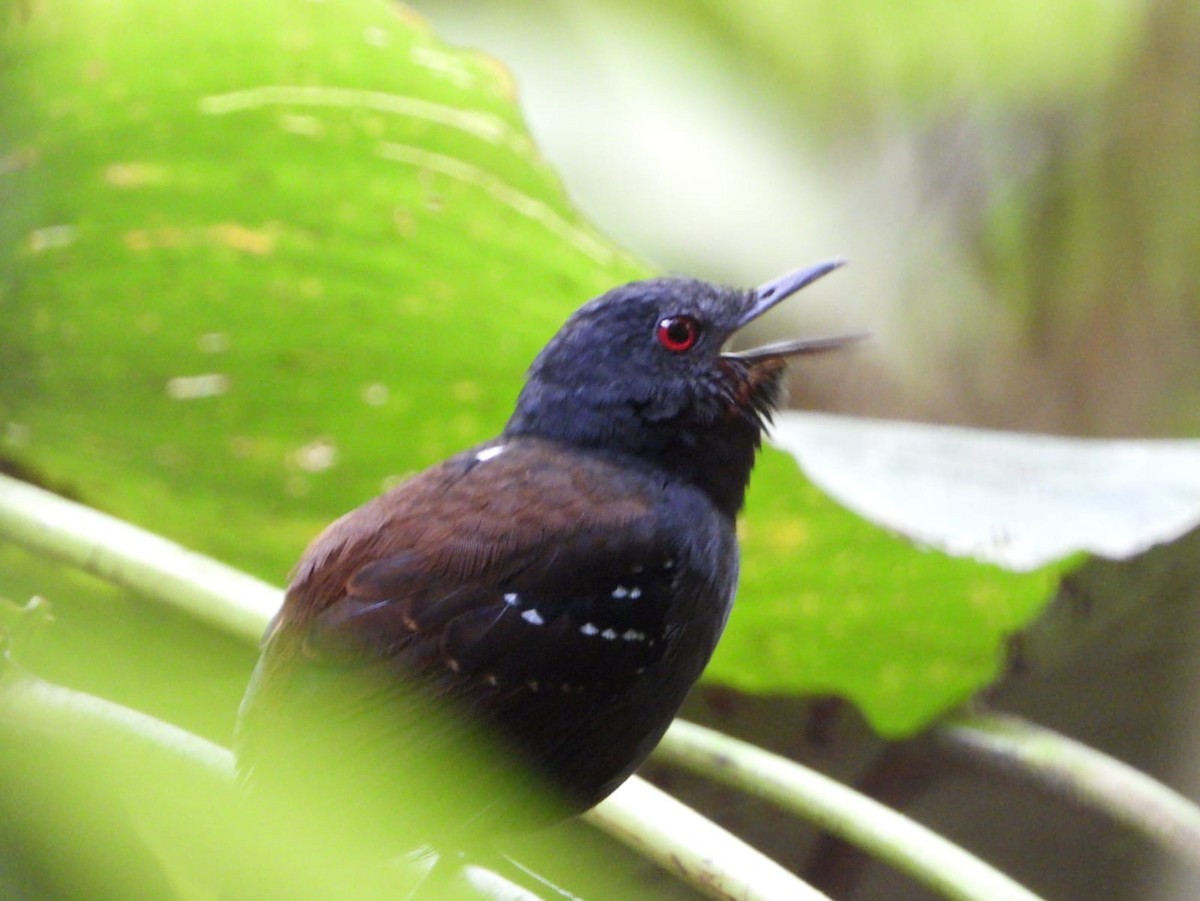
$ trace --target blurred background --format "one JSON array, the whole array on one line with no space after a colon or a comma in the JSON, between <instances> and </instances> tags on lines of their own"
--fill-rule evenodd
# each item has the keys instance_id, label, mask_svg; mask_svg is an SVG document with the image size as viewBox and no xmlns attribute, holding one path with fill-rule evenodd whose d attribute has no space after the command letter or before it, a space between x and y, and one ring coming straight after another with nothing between
<instances>
[{"instance_id":1,"label":"blurred background","mask_svg":"<svg viewBox=\"0 0 1200 901\"><path fill-rule=\"evenodd\" d=\"M1088 435L1195 435L1200 426L1200 6L1189 0L994 0L965 4L944 0L744 3L521 0L484 4L460 0L417 0L414 4L446 39L485 50L511 67L530 128L579 207L611 236L660 268L749 285L810 260L842 253L853 266L791 311L828 327L868 324L878 338L874 377L863 378L861 359L819 369L818 383L794 386L794 397L867 414Z\"/></svg>"},{"instance_id":2,"label":"blurred background","mask_svg":"<svg viewBox=\"0 0 1200 901\"><path fill-rule=\"evenodd\" d=\"M310 537L349 507L499 428L532 355L580 300L647 271L676 271L748 286L834 254L852 263L762 324L775 333L870 328L870 351L803 366L791 385L795 405L869 415L1092 436L1200 436L1200 5L1191 0L862 0L425 2L408 7L370 0L20 1L0 4L14 42L0 53L0 469L141 525L278 584ZM1200 633L1200 534L1126 564L1076 560L1023 576L917 549L824 499L781 454L763 455L743 524L746 565L738 611L688 716L866 785L1053 899L1190 898L1196 886L1128 832L1046 794L950 763L914 731L987 684L994 703L1094 745L1196 796L1196 635ZM183 616L0 542L0 597L47 597L55 619L43 640L15 655L42 677L124 703L226 744L255 650ZM769 807L656 768L650 774L798 870L822 840ZM825 846L825 877L858 883L835 897L925 899L931 894L878 865L865 874ZM0 881L31 840L16 818L0 818ZM52 881L62 863L59 832L44 834ZM666 877L636 873L649 898L667 898ZM609 880L617 852L602 844L595 872ZM1032 628L1027 627L1069 569L1071 580ZM485 51L494 61L448 51L441 40Z\"/></svg>"}]
</instances>

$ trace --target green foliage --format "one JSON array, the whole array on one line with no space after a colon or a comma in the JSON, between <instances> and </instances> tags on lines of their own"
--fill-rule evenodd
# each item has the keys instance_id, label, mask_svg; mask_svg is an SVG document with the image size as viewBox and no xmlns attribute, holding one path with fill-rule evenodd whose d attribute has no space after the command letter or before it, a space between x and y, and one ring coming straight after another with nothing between
<instances>
[{"instance_id":1,"label":"green foliage","mask_svg":"<svg viewBox=\"0 0 1200 901\"><path fill-rule=\"evenodd\" d=\"M744 528L741 599L707 675L749 691L764 693L829 693L848 697L860 705L877 730L893 736L908 733L965 699L997 676L1003 660L1003 638L1028 622L1051 592L1052 572L1017 575L996 567L921 549L835 505L799 476L793 461L773 449L764 453L755 471Z\"/></svg>"},{"instance_id":2,"label":"green foliage","mask_svg":"<svg viewBox=\"0 0 1200 901\"><path fill-rule=\"evenodd\" d=\"M6 371L1 389L11 455L72 486L90 501L279 581L304 540L345 507L378 491L385 478L412 471L494 431L506 415L525 363L579 298L638 272L577 220L522 130L502 71L484 58L449 53L421 28L379 2L59 5L40 11L17 37L25 60L12 80L35 111L11 150L26 159L22 214L36 225L22 237L19 265L9 278L7 355L25 362ZM177 381L207 374L214 395L180 399L197 382Z\"/></svg>"},{"instance_id":3,"label":"green foliage","mask_svg":"<svg viewBox=\"0 0 1200 901\"><path fill-rule=\"evenodd\" d=\"M904 3L856 0L834 4L813 0L764 0L740 5L711 0L698 3L673 0L668 4L675 18L706 28L715 40L741 47L746 58L767 72L776 83L790 86L793 102L834 122L852 122L878 102L887 105L899 98L910 111L926 110L956 91L972 106L1074 98L1089 92L1110 75L1137 30L1140 4L1098 5L1088 0L994 0L965 4L944 0L910 0Z\"/></svg>"},{"instance_id":4,"label":"green foliage","mask_svg":"<svg viewBox=\"0 0 1200 901\"><path fill-rule=\"evenodd\" d=\"M500 429L530 358L575 305L611 285L647 272L581 222L525 133L505 73L487 58L447 49L405 12L373 0L171 3L147 0L100 4L79 1L37 5L26 23L9 26L3 57L6 99L0 228L7 260L0 288L0 423L5 459L53 487L278 583L306 541L326 523L400 477ZM745 527L744 579L739 605L709 677L761 692L834 692L856 699L879 729L903 734L972 693L995 675L1003 636L1018 626L1047 594L1046 574L1024 577L918 550L841 510L808 485L788 460L768 452L756 474ZM9 576L0 590L19 597Z\"/></svg>"}]
</instances>

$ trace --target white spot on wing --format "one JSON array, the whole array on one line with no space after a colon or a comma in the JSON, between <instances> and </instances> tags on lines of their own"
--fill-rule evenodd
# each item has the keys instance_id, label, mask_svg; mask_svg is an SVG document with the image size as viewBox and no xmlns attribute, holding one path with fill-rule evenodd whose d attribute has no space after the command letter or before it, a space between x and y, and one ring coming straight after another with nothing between
<instances>
[{"instance_id":1,"label":"white spot on wing","mask_svg":"<svg viewBox=\"0 0 1200 901\"><path fill-rule=\"evenodd\" d=\"M506 604L510 606L516 606L519 602L519 595L513 591L508 593L504 594L503 599Z\"/></svg>"},{"instance_id":2,"label":"white spot on wing","mask_svg":"<svg viewBox=\"0 0 1200 901\"><path fill-rule=\"evenodd\" d=\"M618 637L618 633L612 628L608 628L600 633L601 637L607 640L614 640Z\"/></svg>"},{"instance_id":3,"label":"white spot on wing","mask_svg":"<svg viewBox=\"0 0 1200 901\"><path fill-rule=\"evenodd\" d=\"M627 629L621 636L621 638L627 641L644 641L646 637L645 633L632 629Z\"/></svg>"},{"instance_id":4,"label":"white spot on wing","mask_svg":"<svg viewBox=\"0 0 1200 901\"><path fill-rule=\"evenodd\" d=\"M481 463L486 462L500 455L506 449L506 445L501 444L481 450L476 454L475 459Z\"/></svg>"},{"instance_id":5,"label":"white spot on wing","mask_svg":"<svg viewBox=\"0 0 1200 901\"><path fill-rule=\"evenodd\" d=\"M630 590L628 595L630 599L639 599L642 593L640 587L634 587L630 589Z\"/></svg>"},{"instance_id":6,"label":"white spot on wing","mask_svg":"<svg viewBox=\"0 0 1200 901\"><path fill-rule=\"evenodd\" d=\"M623 586L619 585L612 591L612 597L615 599L621 599L626 597L630 592Z\"/></svg>"},{"instance_id":7,"label":"white spot on wing","mask_svg":"<svg viewBox=\"0 0 1200 901\"><path fill-rule=\"evenodd\" d=\"M581 633L588 636L594 636L600 633L597 626L590 622L586 622L580 629Z\"/></svg>"},{"instance_id":8,"label":"white spot on wing","mask_svg":"<svg viewBox=\"0 0 1200 901\"><path fill-rule=\"evenodd\" d=\"M524 611L521 615L523 619L531 624L539 626L544 624L544 620L537 609L531 608L531 609Z\"/></svg>"}]
</instances>

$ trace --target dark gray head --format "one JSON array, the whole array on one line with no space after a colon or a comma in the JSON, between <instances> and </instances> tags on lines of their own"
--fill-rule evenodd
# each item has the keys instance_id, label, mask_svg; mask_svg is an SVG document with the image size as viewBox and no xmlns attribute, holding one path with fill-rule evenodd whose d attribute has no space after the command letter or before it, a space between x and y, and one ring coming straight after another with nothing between
<instances>
[{"instance_id":1,"label":"dark gray head","mask_svg":"<svg viewBox=\"0 0 1200 901\"><path fill-rule=\"evenodd\" d=\"M585 304L564 325L535 360L505 434L534 435L590 449L628 455L701 485L732 515L740 506L763 427L779 398L786 357L840 348L860 336L845 336L784 342L744 352L722 352L731 335L795 292L843 264L833 260L793 273L748 292L687 278L661 278L625 284Z\"/></svg>"}]
</instances>

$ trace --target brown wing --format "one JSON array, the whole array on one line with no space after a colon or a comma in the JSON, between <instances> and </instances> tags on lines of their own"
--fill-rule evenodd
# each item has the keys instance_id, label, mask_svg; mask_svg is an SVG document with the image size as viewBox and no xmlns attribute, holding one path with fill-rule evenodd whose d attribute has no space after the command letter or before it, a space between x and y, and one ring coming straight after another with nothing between
<instances>
[{"instance_id":1,"label":"brown wing","mask_svg":"<svg viewBox=\"0 0 1200 901\"><path fill-rule=\"evenodd\" d=\"M633 682L647 677L670 647L679 568L676 549L658 532L652 483L585 458L568 467L541 442L522 440L465 454L419 476L334 523L305 553L280 614L268 634L262 659L244 705L239 745L243 768L259 768L309 742L315 735L353 736L353 758L334 755L337 765L360 770L441 758L464 745L478 745L478 720L498 726L520 755L551 776L573 762L592 737L579 733L577 722L604 726L606 714ZM616 735L595 754L593 782L606 783L627 771L644 734L622 743ZM467 817L503 787L461 784ZM430 698L447 699L458 708L433 710ZM328 758L329 752L313 750L304 756Z\"/></svg>"},{"instance_id":2,"label":"brown wing","mask_svg":"<svg viewBox=\"0 0 1200 901\"><path fill-rule=\"evenodd\" d=\"M647 483L596 459L574 458L568 468L550 446L538 441L516 440L493 455L487 447L455 458L344 516L317 539L301 559L284 607L266 640L269 648L278 634L304 634L303 650L313 661L346 662L393 655L425 641L437 641L451 654L456 644L447 628L478 609L505 620L509 612L528 624L538 617L527 611L530 592L553 604L592 594L613 582L614 588L625 569L642 568L669 554L655 535L654 497L647 495Z\"/></svg>"}]
</instances>

